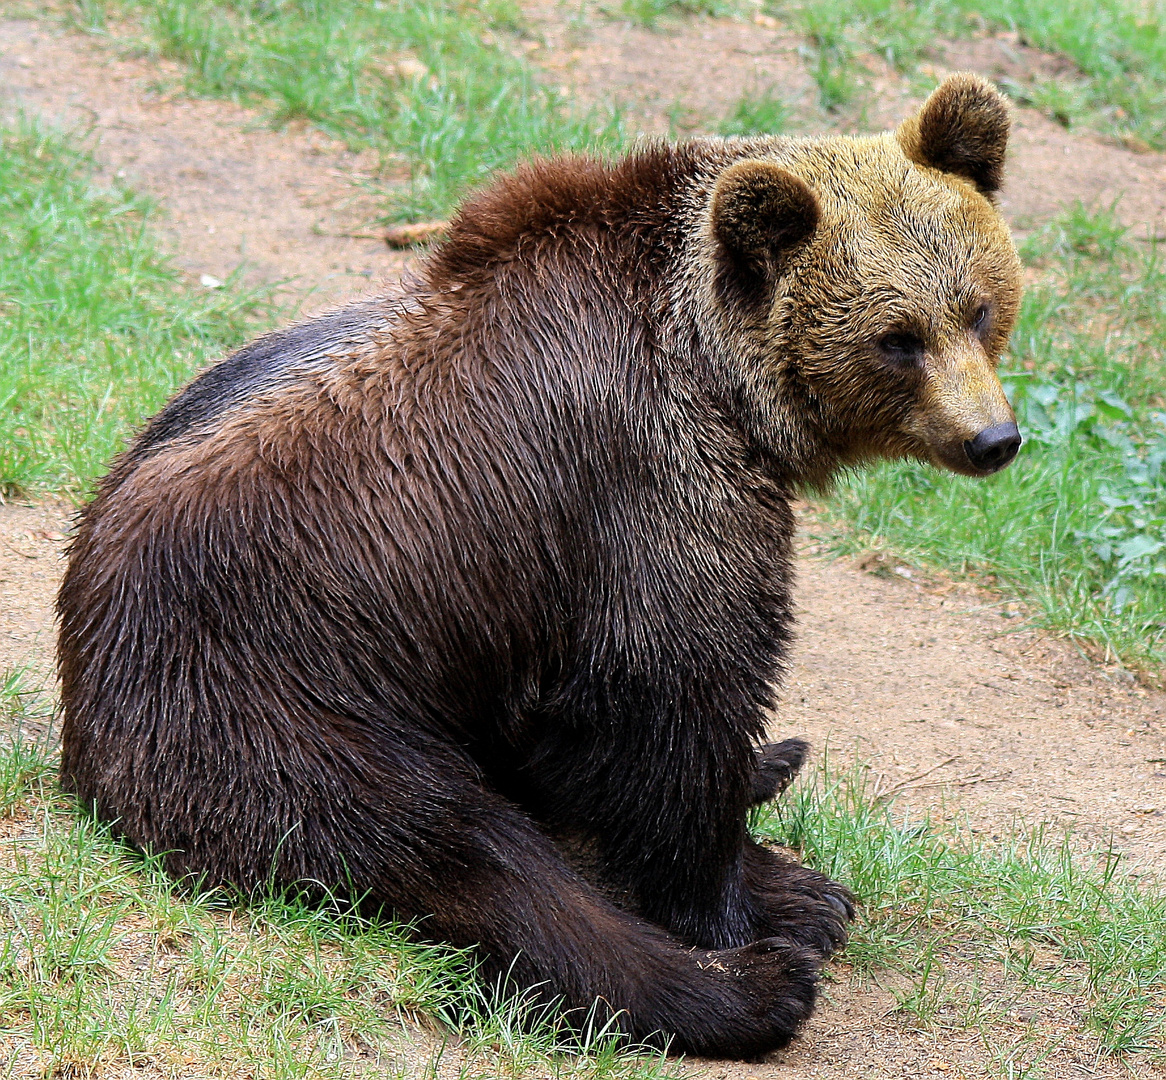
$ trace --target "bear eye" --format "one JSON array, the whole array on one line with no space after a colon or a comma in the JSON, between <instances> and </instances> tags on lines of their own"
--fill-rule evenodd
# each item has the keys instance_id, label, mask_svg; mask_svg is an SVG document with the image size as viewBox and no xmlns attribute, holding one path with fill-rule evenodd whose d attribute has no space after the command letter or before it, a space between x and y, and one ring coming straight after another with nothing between
<instances>
[{"instance_id":1,"label":"bear eye","mask_svg":"<svg viewBox=\"0 0 1166 1080\"><path fill-rule=\"evenodd\" d=\"M878 345L884 357L897 366L904 367L921 366L925 349L924 343L918 335L908 332L897 332L885 336L879 340Z\"/></svg>"},{"instance_id":2,"label":"bear eye","mask_svg":"<svg viewBox=\"0 0 1166 1080\"><path fill-rule=\"evenodd\" d=\"M972 331L977 334L982 336L988 329L990 322L991 309L987 302L979 306L975 312L972 319L971 326Z\"/></svg>"}]
</instances>

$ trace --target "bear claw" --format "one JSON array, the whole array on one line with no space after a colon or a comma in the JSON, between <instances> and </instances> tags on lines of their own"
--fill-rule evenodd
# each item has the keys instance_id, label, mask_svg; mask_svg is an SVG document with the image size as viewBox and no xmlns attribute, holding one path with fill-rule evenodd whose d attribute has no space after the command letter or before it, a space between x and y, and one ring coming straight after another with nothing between
<instances>
[{"instance_id":1,"label":"bear claw","mask_svg":"<svg viewBox=\"0 0 1166 1080\"><path fill-rule=\"evenodd\" d=\"M760 909L759 934L774 936L813 950L825 960L843 947L848 939L848 923L854 918L856 911L853 897L845 887L816 872L785 859L757 844L747 849L746 871L750 888Z\"/></svg>"}]
</instances>

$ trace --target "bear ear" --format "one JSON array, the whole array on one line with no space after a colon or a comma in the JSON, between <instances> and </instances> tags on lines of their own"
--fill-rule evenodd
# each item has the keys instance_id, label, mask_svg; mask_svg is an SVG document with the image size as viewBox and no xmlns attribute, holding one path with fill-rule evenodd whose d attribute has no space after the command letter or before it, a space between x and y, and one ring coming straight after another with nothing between
<instances>
[{"instance_id":1,"label":"bear ear","mask_svg":"<svg viewBox=\"0 0 1166 1080\"><path fill-rule=\"evenodd\" d=\"M905 155L918 164L962 176L972 181L983 194L991 195L1001 187L1011 116L1005 99L989 81L971 73L961 73L949 77L932 93L918 114L901 123L896 135Z\"/></svg>"},{"instance_id":2,"label":"bear ear","mask_svg":"<svg viewBox=\"0 0 1166 1080\"><path fill-rule=\"evenodd\" d=\"M761 262L809 236L817 227L819 212L816 198L806 183L792 173L772 163L760 160L745 160L730 166L718 178L712 201L712 222L715 235L729 253L751 262Z\"/></svg>"},{"instance_id":3,"label":"bear ear","mask_svg":"<svg viewBox=\"0 0 1166 1080\"><path fill-rule=\"evenodd\" d=\"M721 250L720 254L738 288L754 294L765 283L770 265L787 249L809 237L818 228L819 210L817 199L807 184L788 170L763 160L745 160L728 167L718 179L711 202L711 225Z\"/></svg>"}]
</instances>

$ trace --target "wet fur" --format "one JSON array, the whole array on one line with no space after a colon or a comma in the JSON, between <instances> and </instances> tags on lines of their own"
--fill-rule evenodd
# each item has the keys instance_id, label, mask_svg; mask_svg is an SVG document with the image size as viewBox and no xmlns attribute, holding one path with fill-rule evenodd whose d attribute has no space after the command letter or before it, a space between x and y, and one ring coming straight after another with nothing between
<instances>
[{"instance_id":1,"label":"wet fur","mask_svg":"<svg viewBox=\"0 0 1166 1080\"><path fill-rule=\"evenodd\" d=\"M746 812L792 780L807 750L797 739L758 750L791 636L791 499L798 486L880 453L918 452L898 431L920 388L854 360L853 345L879 318L868 303L843 328L835 307L863 294L838 249L850 228L844 192L861 180L894 208L918 188L945 212L994 227L987 258L1007 263L1007 236L983 198L961 179L921 177L891 136L876 140L702 142L643 150L612 166L578 158L536 163L502 179L463 208L448 237L407 290L268 336L212 369L175 398L118 461L81 517L59 601L65 786L134 845L163 852L169 871L244 888L321 882L420 923L424 936L480 949L485 977L535 987L577 1018L600 1002L630 1034L701 1054L751 1056L785 1044L812 1010L821 961L844 942L852 909L845 889L748 840ZM749 205L786 219L780 228L750 229ZM717 185L733 164L765 159L735 174L736 189ZM565 858L567 836L587 850L584 862Z\"/></svg>"}]
</instances>

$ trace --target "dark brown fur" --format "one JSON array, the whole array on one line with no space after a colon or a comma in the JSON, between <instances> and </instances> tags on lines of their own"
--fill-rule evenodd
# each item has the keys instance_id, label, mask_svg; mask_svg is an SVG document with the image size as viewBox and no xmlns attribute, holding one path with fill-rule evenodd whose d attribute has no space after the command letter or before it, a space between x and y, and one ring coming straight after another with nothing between
<instances>
[{"instance_id":1,"label":"dark brown fur","mask_svg":"<svg viewBox=\"0 0 1166 1080\"><path fill-rule=\"evenodd\" d=\"M844 941L852 906L843 888L751 842L746 811L788 785L806 750L796 739L756 753L790 636L791 496L798 485L875 454L945 455L962 435L939 422L947 359L974 349L992 364L1012 319L1004 232L953 238L947 221L991 222L973 192L922 179L889 137L883 142L764 140L649 148L613 166L577 159L535 163L502 180L466 205L420 279L405 291L263 339L203 376L170 403L115 465L81 519L60 597L65 786L137 846L163 852L168 869L243 888L318 883L415 919L426 936L480 949L487 977L536 987L575 1018L603 1002L627 1033L702 1054L753 1055L786 1043L812 1009L819 964ZM889 221L913 217L904 190L932 192L916 248L943 265L928 284L887 285L882 322L855 278L844 189L873 162ZM867 342L908 316L937 326L932 367L898 371ZM964 326L966 301L935 286L971 277L999 312L986 353ZM573 837L588 853L584 877L551 838ZM846 321L834 308L866 296Z\"/></svg>"}]
</instances>

